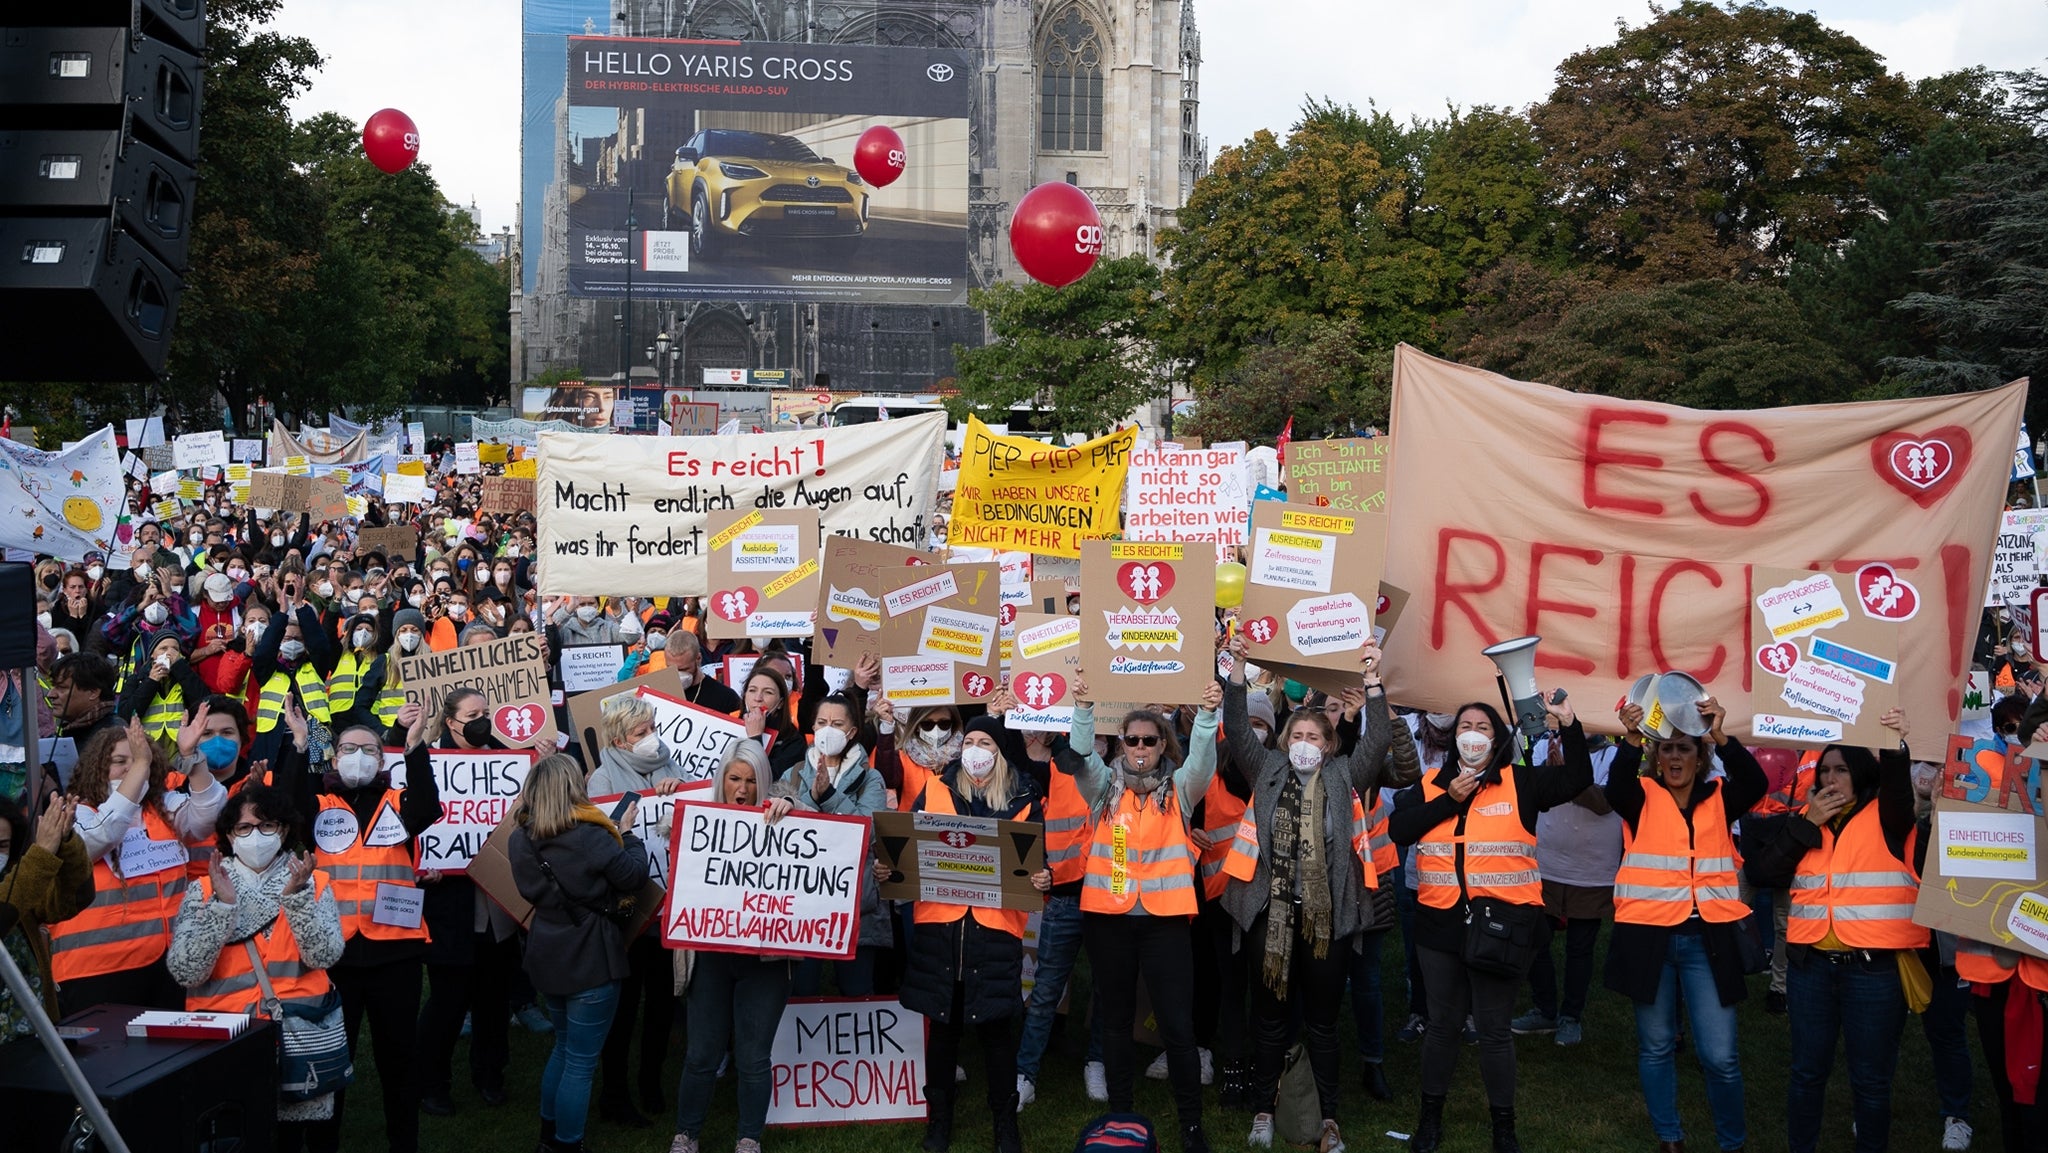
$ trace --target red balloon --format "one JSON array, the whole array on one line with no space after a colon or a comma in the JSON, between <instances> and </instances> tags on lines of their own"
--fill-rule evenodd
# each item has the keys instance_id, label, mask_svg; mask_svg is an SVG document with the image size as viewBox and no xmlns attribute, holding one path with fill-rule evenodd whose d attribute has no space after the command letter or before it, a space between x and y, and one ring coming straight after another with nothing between
<instances>
[{"instance_id":1,"label":"red balloon","mask_svg":"<svg viewBox=\"0 0 2048 1153\"><path fill-rule=\"evenodd\" d=\"M1091 199L1079 188L1063 182L1048 182L1033 189L1019 201L1010 225L1011 250L1026 273L1039 282L1058 288L1083 278L1101 256L1103 235L1099 214Z\"/></svg>"},{"instance_id":2,"label":"red balloon","mask_svg":"<svg viewBox=\"0 0 2048 1153\"><path fill-rule=\"evenodd\" d=\"M854 153L854 166L864 181L875 187L886 187L901 176L907 166L907 154L903 140L897 132L885 125L875 125L864 131L858 140Z\"/></svg>"},{"instance_id":3,"label":"red balloon","mask_svg":"<svg viewBox=\"0 0 2048 1153\"><path fill-rule=\"evenodd\" d=\"M366 155L375 166L387 173L397 173L412 165L417 159L419 147L419 132L413 120L401 111L387 108L377 112L368 119L363 128L363 144Z\"/></svg>"}]
</instances>

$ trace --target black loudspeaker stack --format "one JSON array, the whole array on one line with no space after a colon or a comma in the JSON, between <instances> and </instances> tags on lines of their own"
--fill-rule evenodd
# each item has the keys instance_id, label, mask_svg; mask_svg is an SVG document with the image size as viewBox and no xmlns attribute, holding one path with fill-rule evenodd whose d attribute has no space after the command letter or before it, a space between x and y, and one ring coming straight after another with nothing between
<instances>
[{"instance_id":1,"label":"black loudspeaker stack","mask_svg":"<svg viewBox=\"0 0 2048 1153\"><path fill-rule=\"evenodd\" d=\"M12 5L0 17L0 311L12 335L0 343L0 379L66 381L144 381L162 373L189 256L198 150L205 21L204 0L63 0Z\"/></svg>"}]
</instances>

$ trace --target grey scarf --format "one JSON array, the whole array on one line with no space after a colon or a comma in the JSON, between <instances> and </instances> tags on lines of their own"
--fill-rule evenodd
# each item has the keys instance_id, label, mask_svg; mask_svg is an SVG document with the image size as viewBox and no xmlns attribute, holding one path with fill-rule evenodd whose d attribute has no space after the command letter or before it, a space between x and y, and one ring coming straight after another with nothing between
<instances>
[{"instance_id":1,"label":"grey scarf","mask_svg":"<svg viewBox=\"0 0 2048 1153\"><path fill-rule=\"evenodd\" d=\"M642 777L646 787L652 787L657 775L666 772L673 772L673 762L665 748L660 748L651 756L641 756L628 749L607 745L602 751L601 758Z\"/></svg>"}]
</instances>

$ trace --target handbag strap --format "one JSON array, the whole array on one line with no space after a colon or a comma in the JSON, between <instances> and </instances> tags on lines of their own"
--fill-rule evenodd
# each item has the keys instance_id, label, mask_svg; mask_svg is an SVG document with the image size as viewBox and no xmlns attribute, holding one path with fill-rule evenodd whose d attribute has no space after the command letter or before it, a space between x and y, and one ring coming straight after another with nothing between
<instances>
[{"instance_id":1,"label":"handbag strap","mask_svg":"<svg viewBox=\"0 0 2048 1153\"><path fill-rule=\"evenodd\" d=\"M255 977L262 995L264 1008L272 1019L280 1019L282 1015L282 1004L268 978L264 961L256 947L254 937L244 939L244 944L251 960Z\"/></svg>"}]
</instances>

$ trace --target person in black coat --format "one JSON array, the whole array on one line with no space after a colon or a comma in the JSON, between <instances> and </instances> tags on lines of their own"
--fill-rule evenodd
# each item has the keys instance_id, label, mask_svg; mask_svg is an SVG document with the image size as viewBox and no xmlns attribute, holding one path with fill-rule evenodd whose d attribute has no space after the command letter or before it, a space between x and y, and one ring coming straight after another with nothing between
<instances>
[{"instance_id":1,"label":"person in black coat","mask_svg":"<svg viewBox=\"0 0 2048 1153\"><path fill-rule=\"evenodd\" d=\"M511 814L514 826L507 848L511 871L521 896L534 906L525 959L526 972L545 1001L554 1025L554 1044L540 1083L541 1148L581 1153L591 1085L629 967L623 928L608 914L622 896L636 895L648 881L649 865L646 847L631 830L637 823L637 805L629 806L618 826L590 802L584 790L581 764L559 752L539 760L529 774Z\"/></svg>"}]
</instances>

